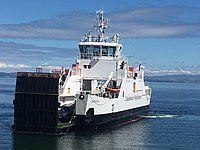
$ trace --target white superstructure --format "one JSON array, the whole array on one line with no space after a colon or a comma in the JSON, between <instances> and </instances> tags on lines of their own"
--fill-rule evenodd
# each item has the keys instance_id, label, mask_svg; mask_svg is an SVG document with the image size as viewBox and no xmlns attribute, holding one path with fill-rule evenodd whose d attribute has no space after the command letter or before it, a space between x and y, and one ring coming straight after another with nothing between
<instances>
[{"instance_id":1,"label":"white superstructure","mask_svg":"<svg viewBox=\"0 0 200 150\"><path fill-rule=\"evenodd\" d=\"M59 83L59 100L61 107L67 107L75 105L75 113L72 117L76 118L76 124L83 123L84 125L91 124L95 126L100 124L109 123L109 115L116 114L116 120L120 120L120 116L124 117L133 116L139 112L148 110L148 106L150 105L151 89L144 84L144 73L143 68L140 64L138 67L129 66L127 58L122 55L123 46L120 44L119 33L109 38L105 37L105 30L108 26L107 22L104 20L103 11L96 11L97 17L97 24L95 27L99 33L94 36L91 31L88 32L79 44L80 53L75 63L70 70L63 70ZM98 119L94 118L98 116Z\"/></svg>"}]
</instances>

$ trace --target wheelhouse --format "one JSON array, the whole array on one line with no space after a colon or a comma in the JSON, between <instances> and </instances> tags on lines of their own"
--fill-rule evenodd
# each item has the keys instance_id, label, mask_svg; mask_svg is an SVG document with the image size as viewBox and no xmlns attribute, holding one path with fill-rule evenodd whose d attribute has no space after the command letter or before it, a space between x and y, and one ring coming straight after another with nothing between
<instances>
[{"instance_id":1,"label":"wheelhouse","mask_svg":"<svg viewBox=\"0 0 200 150\"><path fill-rule=\"evenodd\" d=\"M122 47L121 44L113 43L112 44L110 43L108 44L106 43L99 45L99 42L98 45L87 43L81 43L80 45L79 43L80 54L81 55L79 55L81 59L85 59L100 58L116 58L114 57L118 56L119 52L120 52Z\"/></svg>"}]
</instances>

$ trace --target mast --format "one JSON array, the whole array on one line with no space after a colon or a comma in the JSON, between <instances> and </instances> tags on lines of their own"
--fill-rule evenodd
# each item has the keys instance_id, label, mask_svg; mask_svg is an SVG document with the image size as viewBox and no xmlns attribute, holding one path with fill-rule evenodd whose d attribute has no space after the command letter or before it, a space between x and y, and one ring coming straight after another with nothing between
<instances>
[{"instance_id":1,"label":"mast","mask_svg":"<svg viewBox=\"0 0 200 150\"><path fill-rule=\"evenodd\" d=\"M103 42L104 38L105 31L104 33L104 31L108 26L107 22L104 20L104 12L102 10L98 10L97 12L96 10L96 15L97 25L94 27L97 27L98 34L99 40L99 42Z\"/></svg>"}]
</instances>

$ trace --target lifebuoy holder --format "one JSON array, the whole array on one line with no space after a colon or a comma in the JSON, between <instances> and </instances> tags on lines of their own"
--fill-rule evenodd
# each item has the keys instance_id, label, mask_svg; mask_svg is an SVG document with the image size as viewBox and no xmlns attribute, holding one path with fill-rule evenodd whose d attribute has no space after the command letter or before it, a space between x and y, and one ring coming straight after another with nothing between
<instances>
[{"instance_id":1,"label":"lifebuoy holder","mask_svg":"<svg viewBox=\"0 0 200 150\"><path fill-rule=\"evenodd\" d=\"M83 100L85 98L84 95L81 94L79 97L80 100Z\"/></svg>"}]
</instances>

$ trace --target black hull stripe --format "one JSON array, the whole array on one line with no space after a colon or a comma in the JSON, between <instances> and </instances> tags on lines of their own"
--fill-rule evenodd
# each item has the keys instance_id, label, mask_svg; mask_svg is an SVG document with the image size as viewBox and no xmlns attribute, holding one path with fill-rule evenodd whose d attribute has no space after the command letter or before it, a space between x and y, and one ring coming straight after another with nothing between
<instances>
[{"instance_id":1,"label":"black hull stripe","mask_svg":"<svg viewBox=\"0 0 200 150\"><path fill-rule=\"evenodd\" d=\"M85 128L89 129L94 128L111 128L120 126L134 122L144 118L142 116L146 115L148 112L148 110L149 106L142 106L144 107L135 108L133 109L120 112L113 113L109 114L100 115L96 115L89 118L88 118L84 115L77 115L76 118L76 128L79 129Z\"/></svg>"},{"instance_id":2,"label":"black hull stripe","mask_svg":"<svg viewBox=\"0 0 200 150\"><path fill-rule=\"evenodd\" d=\"M126 122L119 124L118 124L114 126L113 127L113 128L121 126L135 122L140 120L144 118L145 117L139 117L141 118L137 118L133 120L130 120Z\"/></svg>"}]
</instances>

